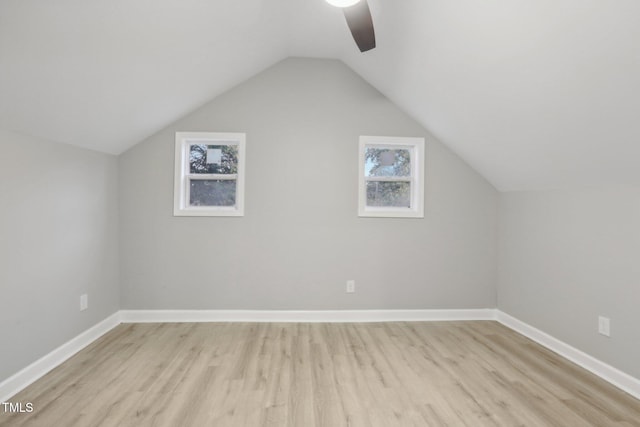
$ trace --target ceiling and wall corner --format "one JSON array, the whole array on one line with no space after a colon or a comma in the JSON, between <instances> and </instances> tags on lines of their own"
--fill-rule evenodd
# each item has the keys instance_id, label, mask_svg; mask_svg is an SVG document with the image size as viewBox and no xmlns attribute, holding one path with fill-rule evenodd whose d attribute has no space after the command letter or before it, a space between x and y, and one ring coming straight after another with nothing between
<instances>
[{"instance_id":1,"label":"ceiling and wall corner","mask_svg":"<svg viewBox=\"0 0 640 427\"><path fill-rule=\"evenodd\" d=\"M369 0L376 30L378 47L362 55L355 46L340 10L321 0L176 1L171 0L143 1L60 0L54 3L31 0L6 0L0 3L0 128L116 154L122 152L225 91L289 56L336 58L344 62L434 134L501 191L640 185L640 125L636 119L640 108L640 3L630 0L611 2L591 0L496 2L425 0Z\"/></svg>"}]
</instances>

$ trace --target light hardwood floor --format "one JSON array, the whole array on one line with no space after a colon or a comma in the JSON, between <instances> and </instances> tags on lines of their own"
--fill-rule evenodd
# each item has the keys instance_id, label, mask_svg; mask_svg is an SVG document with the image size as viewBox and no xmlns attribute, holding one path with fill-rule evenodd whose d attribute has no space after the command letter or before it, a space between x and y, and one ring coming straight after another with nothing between
<instances>
[{"instance_id":1,"label":"light hardwood floor","mask_svg":"<svg viewBox=\"0 0 640 427\"><path fill-rule=\"evenodd\" d=\"M116 328L10 400L14 402L32 402L35 411L29 414L0 414L0 426L289 426L302 427L325 426L562 426L640 426L640 401L494 321L458 322L343 324L230 323L126 324Z\"/></svg>"}]
</instances>

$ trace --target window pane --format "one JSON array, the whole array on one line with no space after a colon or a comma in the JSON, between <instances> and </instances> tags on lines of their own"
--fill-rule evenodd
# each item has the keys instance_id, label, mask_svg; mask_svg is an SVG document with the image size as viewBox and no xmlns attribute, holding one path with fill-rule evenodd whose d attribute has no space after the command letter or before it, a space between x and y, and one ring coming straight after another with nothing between
<instances>
[{"instance_id":1,"label":"window pane","mask_svg":"<svg viewBox=\"0 0 640 427\"><path fill-rule=\"evenodd\" d=\"M236 202L236 180L190 180L190 197L189 204L192 206L234 206Z\"/></svg>"},{"instance_id":2,"label":"window pane","mask_svg":"<svg viewBox=\"0 0 640 427\"><path fill-rule=\"evenodd\" d=\"M365 176L411 176L411 165L410 150L406 149L390 149L366 148L365 153Z\"/></svg>"},{"instance_id":3,"label":"window pane","mask_svg":"<svg viewBox=\"0 0 640 427\"><path fill-rule=\"evenodd\" d=\"M237 145L215 145L195 144L190 146L190 154L189 158L190 164L190 174L236 174L238 163L238 149Z\"/></svg>"},{"instance_id":4,"label":"window pane","mask_svg":"<svg viewBox=\"0 0 640 427\"><path fill-rule=\"evenodd\" d=\"M374 207L410 207L410 182L395 182L373 181L371 182L367 182L366 195L366 205Z\"/></svg>"}]
</instances>

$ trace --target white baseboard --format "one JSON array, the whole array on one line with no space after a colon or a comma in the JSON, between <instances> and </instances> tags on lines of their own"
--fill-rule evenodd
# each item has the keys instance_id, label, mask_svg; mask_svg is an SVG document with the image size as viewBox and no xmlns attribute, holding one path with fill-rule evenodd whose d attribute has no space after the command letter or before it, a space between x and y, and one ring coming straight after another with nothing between
<instances>
[{"instance_id":1,"label":"white baseboard","mask_svg":"<svg viewBox=\"0 0 640 427\"><path fill-rule=\"evenodd\" d=\"M552 336L509 315L499 310L496 310L496 320L513 330L527 337L589 371L640 400L640 380L633 377L587 354L557 339Z\"/></svg>"},{"instance_id":2,"label":"white baseboard","mask_svg":"<svg viewBox=\"0 0 640 427\"><path fill-rule=\"evenodd\" d=\"M442 321L465 320L495 320L495 309L463 309L461 310L328 310L306 311L282 310L121 310L121 320L125 323L203 322L325 322L329 323L346 322L378 322L401 321Z\"/></svg>"},{"instance_id":3,"label":"white baseboard","mask_svg":"<svg viewBox=\"0 0 640 427\"><path fill-rule=\"evenodd\" d=\"M37 380L106 333L121 323L120 318L120 312L117 312L107 318L54 350L12 376L0 383L0 402L6 402L13 396Z\"/></svg>"}]
</instances>

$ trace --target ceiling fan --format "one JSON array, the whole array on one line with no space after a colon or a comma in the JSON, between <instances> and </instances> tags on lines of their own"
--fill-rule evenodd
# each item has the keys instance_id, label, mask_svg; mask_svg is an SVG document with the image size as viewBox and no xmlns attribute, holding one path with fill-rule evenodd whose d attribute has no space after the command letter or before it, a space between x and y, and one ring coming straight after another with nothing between
<instances>
[{"instance_id":1,"label":"ceiling fan","mask_svg":"<svg viewBox=\"0 0 640 427\"><path fill-rule=\"evenodd\" d=\"M356 43L361 52L365 52L376 47L375 34L371 15L367 0L325 0L331 5L342 8L349 28Z\"/></svg>"}]
</instances>

